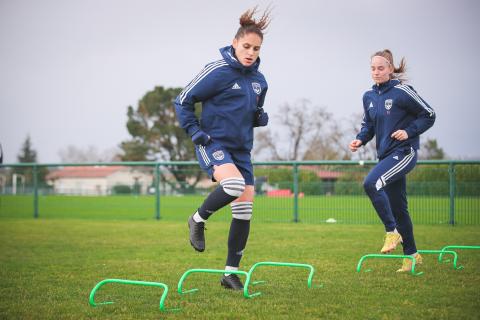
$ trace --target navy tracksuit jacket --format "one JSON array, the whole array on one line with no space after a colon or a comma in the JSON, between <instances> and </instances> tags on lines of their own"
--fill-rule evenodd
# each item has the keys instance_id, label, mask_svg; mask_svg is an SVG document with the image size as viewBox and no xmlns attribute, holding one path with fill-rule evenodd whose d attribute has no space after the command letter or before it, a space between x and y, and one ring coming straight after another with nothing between
<instances>
[{"instance_id":1,"label":"navy tracksuit jacket","mask_svg":"<svg viewBox=\"0 0 480 320\"><path fill-rule=\"evenodd\" d=\"M177 98L175 102L177 117L181 127L185 129L190 136L200 128L211 137L213 141L232 151L245 151L250 152L253 146L253 127L255 114L258 108L262 108L268 87L263 75L258 69L260 62L260 58L250 67L243 66L234 56L232 45L220 49L223 59L207 64L203 70L188 84ZM202 102L202 110L200 120L196 119L194 106L196 102Z\"/></svg>"},{"instance_id":2,"label":"navy tracksuit jacket","mask_svg":"<svg viewBox=\"0 0 480 320\"><path fill-rule=\"evenodd\" d=\"M395 150L401 148L408 149L411 147L415 150L419 150L419 135L424 132L432 126L435 120L435 115L434 111L416 92L411 86L403 84L398 80L395 79L379 85L374 85L371 90L367 91L363 97L363 101L364 115L361 130L357 137L364 145L376 135L376 142L378 158L382 159ZM398 141L389 136L398 129L404 129L408 135L408 139L404 141Z\"/></svg>"}]
</instances>

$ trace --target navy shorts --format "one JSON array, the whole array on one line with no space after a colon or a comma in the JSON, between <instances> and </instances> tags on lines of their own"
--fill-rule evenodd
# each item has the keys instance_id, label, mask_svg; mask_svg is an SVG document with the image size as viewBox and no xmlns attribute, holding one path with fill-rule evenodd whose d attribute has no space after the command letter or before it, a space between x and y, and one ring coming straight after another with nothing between
<instances>
[{"instance_id":1,"label":"navy shorts","mask_svg":"<svg viewBox=\"0 0 480 320\"><path fill-rule=\"evenodd\" d=\"M244 151L235 151L229 150L211 140L206 146L198 145L195 146L196 155L202 170L206 171L213 181L215 181L213 177L214 166L217 166L228 163L233 163L238 169L245 180L246 185L254 185L253 165L252 165L250 152Z\"/></svg>"}]
</instances>

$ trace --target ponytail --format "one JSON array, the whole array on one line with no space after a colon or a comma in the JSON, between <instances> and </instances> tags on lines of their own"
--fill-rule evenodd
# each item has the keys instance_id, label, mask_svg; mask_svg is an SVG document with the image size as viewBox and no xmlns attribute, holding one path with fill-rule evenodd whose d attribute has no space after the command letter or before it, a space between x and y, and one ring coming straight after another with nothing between
<instances>
[{"instance_id":1,"label":"ponytail","mask_svg":"<svg viewBox=\"0 0 480 320\"><path fill-rule=\"evenodd\" d=\"M258 21L253 17L257 13L258 5L253 8L248 10L242 14L239 20L240 26L235 36L235 39L238 39L249 33L256 33L263 41L263 37L264 31L269 25L271 20L270 16L271 12L271 8L269 7L264 11L261 17Z\"/></svg>"}]
</instances>

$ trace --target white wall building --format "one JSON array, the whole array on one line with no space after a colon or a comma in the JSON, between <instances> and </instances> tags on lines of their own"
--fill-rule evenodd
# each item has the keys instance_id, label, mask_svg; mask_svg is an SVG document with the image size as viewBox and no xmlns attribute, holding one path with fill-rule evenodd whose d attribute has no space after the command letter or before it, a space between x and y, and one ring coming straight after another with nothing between
<instances>
[{"instance_id":1,"label":"white wall building","mask_svg":"<svg viewBox=\"0 0 480 320\"><path fill-rule=\"evenodd\" d=\"M149 171L141 168L121 166L94 166L90 167L82 166L80 167L65 167L48 174L46 178L49 184L53 185L54 192L58 194L93 195L106 195L111 194L115 186L128 186L133 190L137 187L141 194L147 194L148 188L152 185L153 177Z\"/></svg>"}]
</instances>

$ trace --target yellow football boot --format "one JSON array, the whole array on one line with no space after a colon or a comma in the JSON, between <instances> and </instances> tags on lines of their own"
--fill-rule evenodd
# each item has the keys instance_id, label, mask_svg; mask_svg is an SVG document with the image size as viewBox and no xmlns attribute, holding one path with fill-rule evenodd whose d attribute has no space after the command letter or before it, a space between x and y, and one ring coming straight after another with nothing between
<instances>
[{"instance_id":1,"label":"yellow football boot","mask_svg":"<svg viewBox=\"0 0 480 320\"><path fill-rule=\"evenodd\" d=\"M412 268L412 260L408 258L404 258L403 261L402 267L401 268L396 271L398 272L411 272ZM415 257L415 262L416 266L417 266L423 263L423 259L421 255L417 253L414 257Z\"/></svg>"},{"instance_id":2,"label":"yellow football boot","mask_svg":"<svg viewBox=\"0 0 480 320\"><path fill-rule=\"evenodd\" d=\"M384 244L381 250L381 254L386 254L391 252L395 250L397 246L402 240L401 235L398 233L394 232L390 232L385 235L385 237Z\"/></svg>"}]
</instances>

